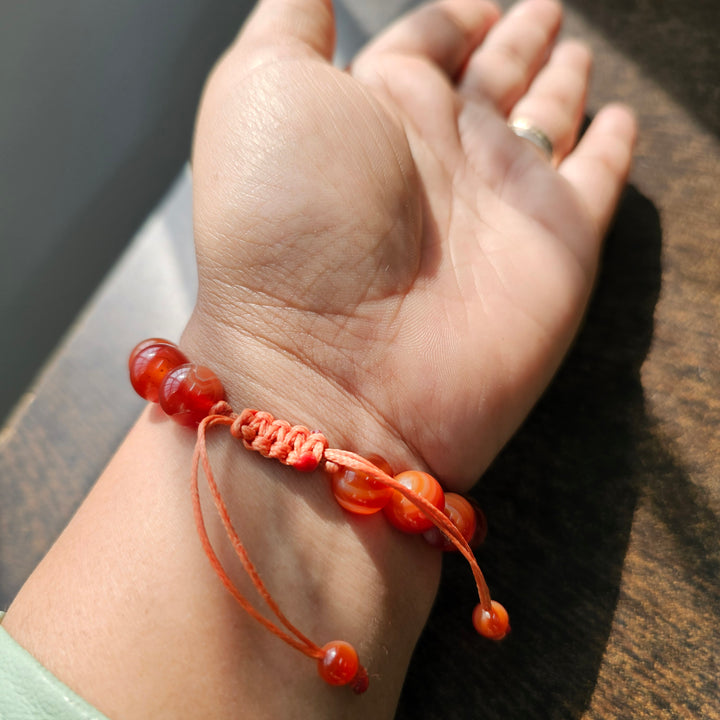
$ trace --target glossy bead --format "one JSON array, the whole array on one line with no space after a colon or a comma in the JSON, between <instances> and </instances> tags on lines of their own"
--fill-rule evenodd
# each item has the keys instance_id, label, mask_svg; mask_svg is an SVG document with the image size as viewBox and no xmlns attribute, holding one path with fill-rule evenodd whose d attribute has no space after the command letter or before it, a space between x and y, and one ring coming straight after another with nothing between
<instances>
[{"instance_id":1,"label":"glossy bead","mask_svg":"<svg viewBox=\"0 0 720 720\"><path fill-rule=\"evenodd\" d=\"M292 463L292 467L299 472L307 473L312 472L318 468L319 461L312 452L306 452L300 456Z\"/></svg>"},{"instance_id":2,"label":"glossy bead","mask_svg":"<svg viewBox=\"0 0 720 720\"><path fill-rule=\"evenodd\" d=\"M331 685L344 685L352 682L358 672L359 664L358 656L353 646L344 641L334 641L327 644L322 648L324 652L323 657L318 660L318 672L322 679Z\"/></svg>"},{"instance_id":3,"label":"glossy bead","mask_svg":"<svg viewBox=\"0 0 720 720\"><path fill-rule=\"evenodd\" d=\"M131 383L136 392L145 399L152 402L158 402L159 388L167 373L180 365L189 362L186 357L175 344L169 341L157 338L152 338L139 343L132 351L128 363Z\"/></svg>"},{"instance_id":4,"label":"glossy bead","mask_svg":"<svg viewBox=\"0 0 720 720\"><path fill-rule=\"evenodd\" d=\"M474 608L472 619L474 627L480 635L493 640L499 640L505 637L510 631L510 627L508 614L504 607L498 602L493 600L491 603L491 611L484 610L480 603Z\"/></svg>"},{"instance_id":5,"label":"glossy bead","mask_svg":"<svg viewBox=\"0 0 720 720\"><path fill-rule=\"evenodd\" d=\"M444 495L444 513L460 531L466 541L470 544L476 532L476 513L472 504L464 497L455 493L449 492ZM457 549L437 527L432 527L423 534L426 541L430 544L444 551L453 551Z\"/></svg>"},{"instance_id":6,"label":"glossy bead","mask_svg":"<svg viewBox=\"0 0 720 720\"><path fill-rule=\"evenodd\" d=\"M433 522L418 507L396 490L393 490L389 502L384 506L383 511L391 524L406 533L422 533L433 526ZM419 471L407 471L395 476L395 480L422 496L441 511L444 507L444 493L438 481L429 474Z\"/></svg>"},{"instance_id":7,"label":"glossy bead","mask_svg":"<svg viewBox=\"0 0 720 720\"><path fill-rule=\"evenodd\" d=\"M160 405L165 412L181 425L196 426L208 415L212 407L218 402L225 399L223 386L213 372L207 368L193 363L188 363L179 366L169 372L160 386L159 397Z\"/></svg>"},{"instance_id":8,"label":"glossy bead","mask_svg":"<svg viewBox=\"0 0 720 720\"><path fill-rule=\"evenodd\" d=\"M360 666L355 676L352 681L352 689L355 694L361 694L367 691L369 687L369 677L367 671L364 667Z\"/></svg>"},{"instance_id":9,"label":"glossy bead","mask_svg":"<svg viewBox=\"0 0 720 720\"><path fill-rule=\"evenodd\" d=\"M366 515L378 512L389 502L393 489L373 479L365 473L341 467L337 472L331 474L331 486L337 502L346 510L352 513ZM392 475L392 471L388 463L382 458L378 456L369 456L368 460L388 475Z\"/></svg>"}]
</instances>

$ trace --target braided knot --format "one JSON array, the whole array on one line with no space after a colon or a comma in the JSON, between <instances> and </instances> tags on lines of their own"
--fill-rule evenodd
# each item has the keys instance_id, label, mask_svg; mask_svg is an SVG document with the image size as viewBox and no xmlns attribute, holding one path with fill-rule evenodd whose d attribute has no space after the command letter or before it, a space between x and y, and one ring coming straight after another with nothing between
<instances>
[{"instance_id":1,"label":"braided knot","mask_svg":"<svg viewBox=\"0 0 720 720\"><path fill-rule=\"evenodd\" d=\"M322 433L312 431L301 425L293 426L283 420L279 420L269 413L246 408L235 417L230 428L232 435L241 440L246 448L258 452L265 457L272 458L301 471L309 472L316 469L323 458L328 442Z\"/></svg>"}]
</instances>

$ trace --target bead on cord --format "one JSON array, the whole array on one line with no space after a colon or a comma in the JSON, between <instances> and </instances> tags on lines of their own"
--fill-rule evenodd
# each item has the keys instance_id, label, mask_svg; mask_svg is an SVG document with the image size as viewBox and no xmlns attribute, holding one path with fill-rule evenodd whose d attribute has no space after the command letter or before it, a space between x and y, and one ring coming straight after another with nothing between
<instances>
[{"instance_id":1,"label":"bead on cord","mask_svg":"<svg viewBox=\"0 0 720 720\"><path fill-rule=\"evenodd\" d=\"M373 462L349 451L332 448L322 433L279 420L267 412L249 409L236 413L226 401L223 386L210 369L189 362L174 343L156 337L139 343L130 355L129 364L131 383L140 396L159 404L179 424L197 426L197 438L191 466L191 495L195 522L202 547L219 579L241 608L274 635L317 662L319 675L331 685L350 685L358 695L368 689L369 677L352 646L341 640L333 641L321 647L308 638L288 620L268 591L244 547L214 478L207 450L206 435L211 428L224 425L247 448L303 472L311 472L322 466L331 477L338 502L348 510L364 514L383 509L393 525L409 532L428 532L427 527L436 529L427 541L445 549L454 548L465 557L473 573L479 600L473 614L473 624L479 634L498 641L510 631L508 616L503 606L492 599L470 545L477 523L461 529L459 516L467 512L468 501L445 496L433 477L417 471L409 471L393 477L388 464L381 458L372 455ZM218 557L209 538L200 501L199 472L201 466L215 508L240 564L277 622L270 620L253 606L232 581ZM415 513L410 522L395 518L403 502ZM413 489L415 476L422 476L432 490L420 493ZM351 493L359 488L364 492L360 500L343 501L338 492ZM344 472L351 489L338 490L335 482ZM482 538L486 529L484 515L475 509ZM363 506L354 509L353 501ZM444 540L438 542L437 531Z\"/></svg>"}]
</instances>

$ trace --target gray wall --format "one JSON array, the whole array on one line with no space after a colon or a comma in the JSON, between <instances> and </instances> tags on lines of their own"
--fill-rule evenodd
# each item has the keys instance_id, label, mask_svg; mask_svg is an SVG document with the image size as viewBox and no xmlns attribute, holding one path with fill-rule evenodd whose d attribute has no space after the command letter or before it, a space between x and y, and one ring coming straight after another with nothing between
<instances>
[{"instance_id":1,"label":"gray wall","mask_svg":"<svg viewBox=\"0 0 720 720\"><path fill-rule=\"evenodd\" d=\"M11 408L128 240L168 187L188 157L195 110L202 84L210 66L236 33L253 3L249 0L0 0L0 379L0 419Z\"/></svg>"},{"instance_id":2,"label":"gray wall","mask_svg":"<svg viewBox=\"0 0 720 720\"><path fill-rule=\"evenodd\" d=\"M202 85L210 67L237 32L253 4L252 0L0 0L0 421L10 411L129 240L166 191L188 157L195 111ZM416 0L347 0L336 4L338 28L337 64L344 66L367 37Z\"/></svg>"}]
</instances>

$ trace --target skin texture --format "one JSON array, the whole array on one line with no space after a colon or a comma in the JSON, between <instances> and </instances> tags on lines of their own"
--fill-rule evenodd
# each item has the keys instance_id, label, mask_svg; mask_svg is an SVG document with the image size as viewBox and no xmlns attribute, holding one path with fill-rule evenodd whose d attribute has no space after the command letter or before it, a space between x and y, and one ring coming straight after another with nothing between
<instances>
[{"instance_id":1,"label":"skin texture","mask_svg":"<svg viewBox=\"0 0 720 720\"><path fill-rule=\"evenodd\" d=\"M428 470L452 490L469 488L527 414L559 365L582 319L594 280L603 239L629 170L636 129L631 112L618 106L601 109L577 144L591 62L587 49L572 41L555 45L562 9L551 0L525 0L502 17L491 3L473 0L448 0L424 7L397 22L359 54L347 72L330 66L334 35L331 5L325 0L263 0L212 73L201 102L193 155L194 204L200 288L198 302L180 345L189 357L216 370L236 410L249 405L324 431L333 446L386 457L395 470ZM257 718L392 717L412 650L430 610L439 575L440 556L418 538L401 535L379 517L352 518L338 508L321 473L303 477L247 452L222 432L209 441L213 467L247 547L274 596L296 625L320 644L342 638L354 644L371 675L371 690L361 698L320 682L312 663L257 626L240 611L212 573L195 536L187 480L194 437L150 409L143 414L73 521L21 591L3 622L7 630L59 677L113 718ZM556 148L551 162L508 129L507 120L526 117L547 133ZM206 503L210 535L238 585L248 588Z\"/></svg>"},{"instance_id":2,"label":"skin texture","mask_svg":"<svg viewBox=\"0 0 720 720\"><path fill-rule=\"evenodd\" d=\"M629 165L634 126L628 111L614 107L601 110L581 144L571 153L583 112L590 62L588 50L573 41L551 48L560 25L561 7L545 0L520 4L498 23L496 8L484 2L445 2L419 11L365 49L346 73L329 66L332 44L327 3L316 2L310 20L304 9L270 1L256 14L210 78L202 103L193 158L200 298L185 342L236 377L245 397L251 387L265 402L286 398L294 417L307 417L309 394L323 428L331 418L340 442L354 446L358 426L382 449L402 447L455 490L469 487L524 418L558 366L576 332L593 284L602 240ZM518 114L537 118L558 149L552 165L506 127L507 118ZM268 370L292 384L290 393L267 382ZM304 29L305 36L283 34L284 24Z\"/></svg>"}]
</instances>

